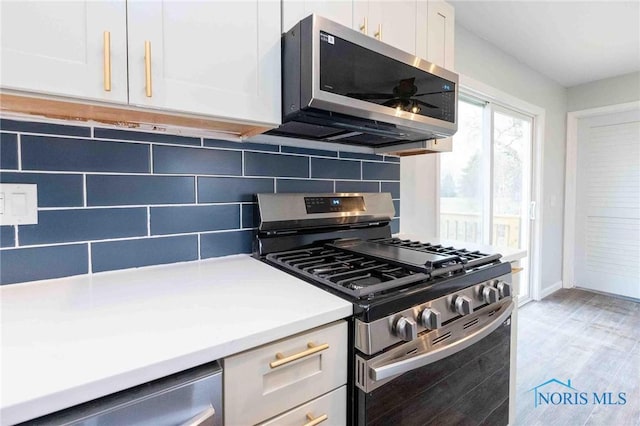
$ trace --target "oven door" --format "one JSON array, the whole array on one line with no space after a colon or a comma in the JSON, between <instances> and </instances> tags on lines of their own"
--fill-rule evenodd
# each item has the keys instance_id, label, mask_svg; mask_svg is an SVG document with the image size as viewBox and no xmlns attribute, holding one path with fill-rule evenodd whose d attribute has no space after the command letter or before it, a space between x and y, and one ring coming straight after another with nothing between
<instances>
[{"instance_id":1,"label":"oven door","mask_svg":"<svg viewBox=\"0 0 640 426\"><path fill-rule=\"evenodd\" d=\"M368 360L356 355L356 394L354 411L357 425L447 425L451 424L480 425L504 425L508 424L509 400L509 383L511 315L513 303L509 297L497 307L487 307L444 326L440 329L425 333L418 338Z\"/></svg>"}]
</instances>

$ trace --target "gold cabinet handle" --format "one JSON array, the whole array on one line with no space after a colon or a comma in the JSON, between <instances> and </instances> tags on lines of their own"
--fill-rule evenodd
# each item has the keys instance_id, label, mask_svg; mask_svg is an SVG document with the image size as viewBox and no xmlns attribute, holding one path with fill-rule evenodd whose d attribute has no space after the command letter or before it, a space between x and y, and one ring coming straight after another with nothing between
<instances>
[{"instance_id":1,"label":"gold cabinet handle","mask_svg":"<svg viewBox=\"0 0 640 426\"><path fill-rule=\"evenodd\" d=\"M150 41L145 41L145 88L147 97L152 97L152 89L151 56L151 45Z\"/></svg>"},{"instance_id":2,"label":"gold cabinet handle","mask_svg":"<svg viewBox=\"0 0 640 426\"><path fill-rule=\"evenodd\" d=\"M512 274L516 274L522 271L523 271L524 268L520 267L512 267L511 270Z\"/></svg>"},{"instance_id":3,"label":"gold cabinet handle","mask_svg":"<svg viewBox=\"0 0 640 426\"><path fill-rule=\"evenodd\" d=\"M315 418L310 413L306 413L306 418L310 421L306 423L305 422L304 426L314 426L319 424L327 420L329 415L325 414Z\"/></svg>"},{"instance_id":4,"label":"gold cabinet handle","mask_svg":"<svg viewBox=\"0 0 640 426\"><path fill-rule=\"evenodd\" d=\"M376 32L374 33L374 37L379 40L382 41L382 24L378 24L378 28Z\"/></svg>"},{"instance_id":5,"label":"gold cabinet handle","mask_svg":"<svg viewBox=\"0 0 640 426\"><path fill-rule=\"evenodd\" d=\"M359 28L362 33L367 34L367 25L368 27L367 17L364 17L364 19L363 23Z\"/></svg>"},{"instance_id":6,"label":"gold cabinet handle","mask_svg":"<svg viewBox=\"0 0 640 426\"><path fill-rule=\"evenodd\" d=\"M110 31L104 31L103 36L103 42L104 46L103 50L104 64L103 76L104 80L104 90L108 92L111 91L111 65L110 42Z\"/></svg>"},{"instance_id":7,"label":"gold cabinet handle","mask_svg":"<svg viewBox=\"0 0 640 426\"><path fill-rule=\"evenodd\" d=\"M325 343L317 346L312 343L307 344L308 349L293 355L286 357L281 353L277 353L276 356L277 360L269 363L271 369L276 368L294 361L311 355L327 349L329 348L329 344Z\"/></svg>"}]
</instances>

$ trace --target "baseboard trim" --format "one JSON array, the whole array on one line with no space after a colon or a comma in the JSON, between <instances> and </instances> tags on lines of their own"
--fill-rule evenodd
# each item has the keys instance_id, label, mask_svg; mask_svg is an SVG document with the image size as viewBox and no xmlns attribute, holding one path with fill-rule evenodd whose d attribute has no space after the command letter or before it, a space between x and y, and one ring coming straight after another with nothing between
<instances>
[{"instance_id":1,"label":"baseboard trim","mask_svg":"<svg viewBox=\"0 0 640 426\"><path fill-rule=\"evenodd\" d=\"M542 299L548 296L557 291L563 287L562 282L563 281L559 281L547 288L541 289L540 298L541 299Z\"/></svg>"}]
</instances>

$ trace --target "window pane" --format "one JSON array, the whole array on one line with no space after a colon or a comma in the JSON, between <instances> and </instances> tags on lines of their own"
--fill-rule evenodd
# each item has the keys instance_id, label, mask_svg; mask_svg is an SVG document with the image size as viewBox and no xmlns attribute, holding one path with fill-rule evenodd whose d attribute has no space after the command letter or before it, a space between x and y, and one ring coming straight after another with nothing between
<instances>
[{"instance_id":1,"label":"window pane","mask_svg":"<svg viewBox=\"0 0 640 426\"><path fill-rule=\"evenodd\" d=\"M453 139L453 152L441 154L440 183L440 237L444 239L453 239L481 243L482 237L483 218L482 214L483 204L483 185L482 173L483 167L482 160L483 112L484 106L460 101L458 107L459 128Z\"/></svg>"},{"instance_id":2,"label":"window pane","mask_svg":"<svg viewBox=\"0 0 640 426\"><path fill-rule=\"evenodd\" d=\"M527 237L528 229L522 228L528 225L529 175L528 170L530 145L531 141L531 120L496 112L494 113L493 178L493 233L492 244L499 246L504 246L527 249Z\"/></svg>"}]
</instances>

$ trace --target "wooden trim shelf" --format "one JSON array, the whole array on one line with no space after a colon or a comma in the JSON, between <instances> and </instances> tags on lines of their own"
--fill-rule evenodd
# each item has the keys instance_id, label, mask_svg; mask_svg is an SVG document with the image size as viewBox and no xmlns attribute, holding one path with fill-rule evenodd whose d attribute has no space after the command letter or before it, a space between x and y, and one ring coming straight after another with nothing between
<instances>
[{"instance_id":1,"label":"wooden trim shelf","mask_svg":"<svg viewBox=\"0 0 640 426\"><path fill-rule=\"evenodd\" d=\"M273 128L268 126L257 124L249 124L203 117L184 115L176 113L159 112L128 106L109 106L98 104L76 102L51 98L34 97L26 95L9 93L0 93L0 111L14 113L23 114L34 117L79 121L90 121L130 128L152 129L156 126L161 126L159 130L163 130L167 127L175 127L223 133L229 137L243 139L263 133Z\"/></svg>"}]
</instances>

